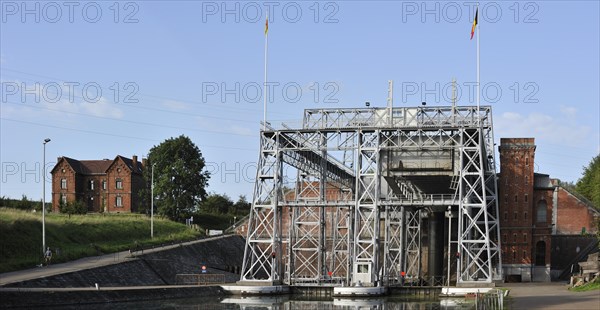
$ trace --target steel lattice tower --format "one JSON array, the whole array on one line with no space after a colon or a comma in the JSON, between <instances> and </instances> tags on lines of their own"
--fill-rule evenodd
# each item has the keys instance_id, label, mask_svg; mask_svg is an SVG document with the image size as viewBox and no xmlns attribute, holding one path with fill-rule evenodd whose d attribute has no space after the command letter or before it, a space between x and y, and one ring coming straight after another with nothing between
<instances>
[{"instance_id":1,"label":"steel lattice tower","mask_svg":"<svg viewBox=\"0 0 600 310\"><path fill-rule=\"evenodd\" d=\"M401 285L407 281L422 281L422 230L424 221L450 209L456 220L455 230L448 237L456 247L452 260L456 268L455 277L457 285L476 283L491 283L502 278L500 253L496 181L491 107L423 107L400 108L320 109L305 110L302 126L295 128L285 124L278 128L266 127L260 134L260 149L255 187L249 219L241 282L257 282L264 285L286 284L293 285L355 285L359 283L366 286Z\"/></svg>"}]
</instances>

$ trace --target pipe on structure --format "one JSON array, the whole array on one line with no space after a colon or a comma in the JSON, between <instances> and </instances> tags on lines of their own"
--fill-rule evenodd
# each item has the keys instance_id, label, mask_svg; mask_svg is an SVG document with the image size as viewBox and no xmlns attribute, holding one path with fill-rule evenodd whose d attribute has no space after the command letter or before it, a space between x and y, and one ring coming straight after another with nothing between
<instances>
[{"instance_id":1,"label":"pipe on structure","mask_svg":"<svg viewBox=\"0 0 600 310\"><path fill-rule=\"evenodd\" d=\"M430 282L435 282L434 279L441 280L443 276L444 250L444 212L430 212L428 219L428 274ZM435 283L430 283L430 285L435 285Z\"/></svg>"}]
</instances>

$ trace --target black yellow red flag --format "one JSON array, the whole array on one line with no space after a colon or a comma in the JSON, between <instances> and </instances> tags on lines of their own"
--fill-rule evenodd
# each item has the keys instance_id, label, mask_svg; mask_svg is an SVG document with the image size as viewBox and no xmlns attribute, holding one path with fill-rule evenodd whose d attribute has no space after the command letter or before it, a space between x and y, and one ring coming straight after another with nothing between
<instances>
[{"instance_id":1,"label":"black yellow red flag","mask_svg":"<svg viewBox=\"0 0 600 310\"><path fill-rule=\"evenodd\" d=\"M478 9L477 7L476 12L473 23L471 32L471 36L470 38L472 41L475 32L476 26L478 22Z\"/></svg>"}]
</instances>

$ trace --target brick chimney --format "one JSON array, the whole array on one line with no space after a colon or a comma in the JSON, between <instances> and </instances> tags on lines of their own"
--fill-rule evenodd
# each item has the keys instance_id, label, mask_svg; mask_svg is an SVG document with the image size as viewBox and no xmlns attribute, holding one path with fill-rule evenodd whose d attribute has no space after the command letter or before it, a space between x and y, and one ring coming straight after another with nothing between
<instances>
[{"instance_id":1,"label":"brick chimney","mask_svg":"<svg viewBox=\"0 0 600 310\"><path fill-rule=\"evenodd\" d=\"M132 160L133 164L132 162L133 168L136 172L137 170L137 163L138 165L137 159L137 155L133 155L132 158Z\"/></svg>"}]
</instances>

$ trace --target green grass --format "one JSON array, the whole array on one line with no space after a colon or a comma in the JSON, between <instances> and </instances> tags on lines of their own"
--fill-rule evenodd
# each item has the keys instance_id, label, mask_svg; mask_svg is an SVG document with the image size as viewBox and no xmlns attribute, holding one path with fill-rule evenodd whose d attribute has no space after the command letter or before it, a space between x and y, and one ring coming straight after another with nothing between
<instances>
[{"instance_id":1,"label":"green grass","mask_svg":"<svg viewBox=\"0 0 600 310\"><path fill-rule=\"evenodd\" d=\"M138 214L100 214L72 215L71 218L63 214L51 213L46 216L46 244L54 250L60 248L60 253L55 252L52 259L53 263L68 261L84 257L121 251L135 248L137 246L145 247L187 240L197 239L202 233L188 228L183 224L160 218L154 218L154 239L150 239L150 217ZM42 262L42 228L41 213L35 213L13 209L0 208L0 272L4 272L31 268Z\"/></svg>"},{"instance_id":2,"label":"green grass","mask_svg":"<svg viewBox=\"0 0 600 310\"><path fill-rule=\"evenodd\" d=\"M589 282L581 286L572 288L569 290L577 292L582 292L594 290L600 290L600 278L599 278L594 281L590 282Z\"/></svg>"}]
</instances>

